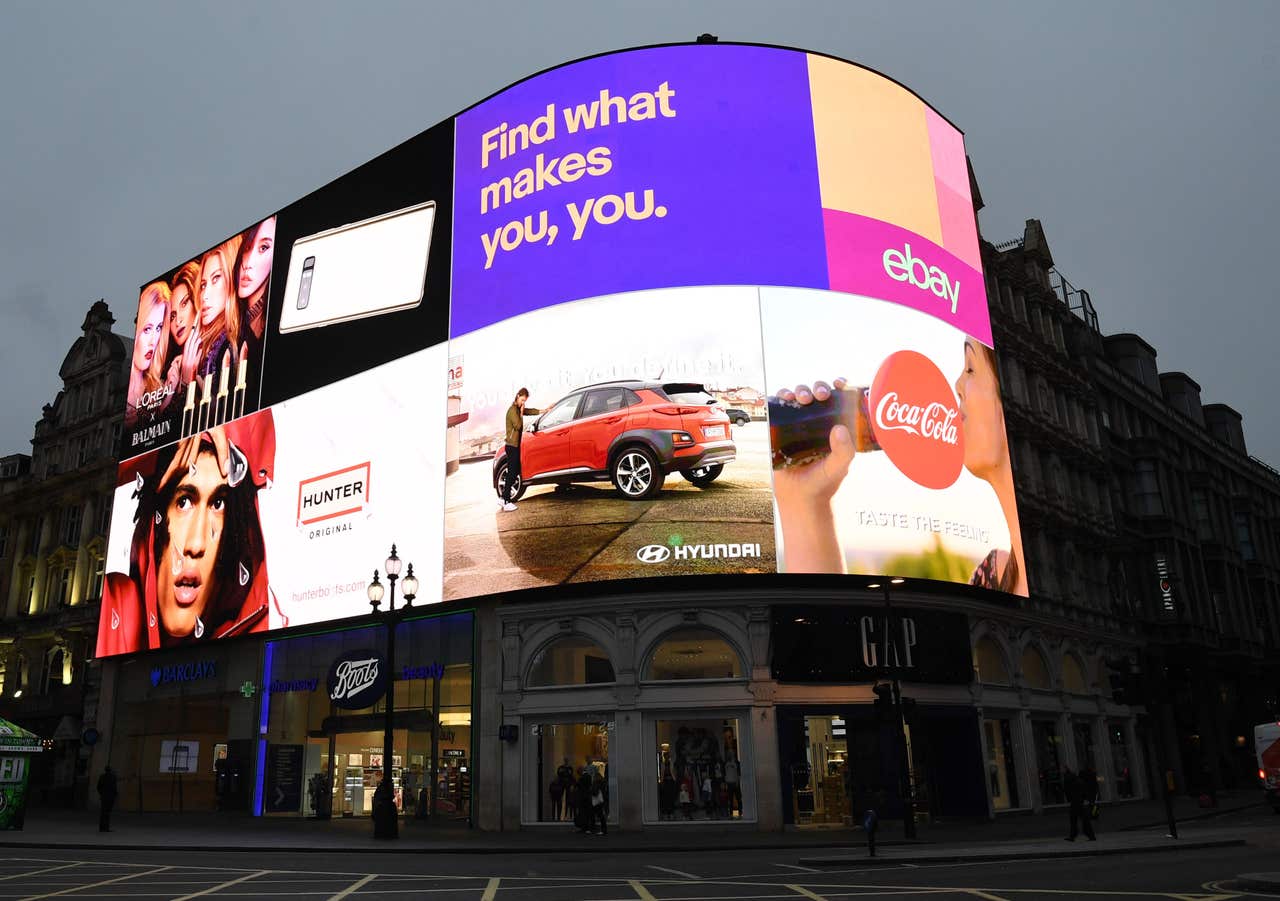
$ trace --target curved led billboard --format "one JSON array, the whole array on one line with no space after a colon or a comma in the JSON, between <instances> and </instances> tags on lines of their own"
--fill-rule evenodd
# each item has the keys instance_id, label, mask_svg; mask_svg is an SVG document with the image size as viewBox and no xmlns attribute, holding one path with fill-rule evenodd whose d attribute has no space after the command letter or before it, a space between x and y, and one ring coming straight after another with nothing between
<instances>
[{"instance_id":1,"label":"curved led billboard","mask_svg":"<svg viewBox=\"0 0 1280 901\"><path fill-rule=\"evenodd\" d=\"M957 129L901 85L853 64L791 49L730 44L652 47L591 58L528 78L383 155L142 288L131 405L112 527L98 654L118 653L336 619L366 611L365 584L392 541L417 565L418 604L563 583L716 573L860 573L940 580L1028 594L963 138Z\"/></svg>"}]
</instances>

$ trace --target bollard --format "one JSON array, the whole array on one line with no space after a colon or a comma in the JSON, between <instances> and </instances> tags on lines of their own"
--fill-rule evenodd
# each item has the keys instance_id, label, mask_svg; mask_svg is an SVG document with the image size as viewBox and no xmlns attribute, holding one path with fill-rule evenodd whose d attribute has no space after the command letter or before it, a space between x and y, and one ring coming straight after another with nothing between
<instances>
[{"instance_id":1,"label":"bollard","mask_svg":"<svg viewBox=\"0 0 1280 901\"><path fill-rule=\"evenodd\" d=\"M878 825L878 816L873 809L869 809L864 813L863 825L867 838L869 857L876 857L875 844L875 838Z\"/></svg>"}]
</instances>

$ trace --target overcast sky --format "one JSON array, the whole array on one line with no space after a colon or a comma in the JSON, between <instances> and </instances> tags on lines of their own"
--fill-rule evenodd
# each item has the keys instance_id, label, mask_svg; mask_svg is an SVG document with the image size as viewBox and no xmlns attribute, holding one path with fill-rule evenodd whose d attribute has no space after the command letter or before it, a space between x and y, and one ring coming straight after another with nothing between
<instances>
[{"instance_id":1,"label":"overcast sky","mask_svg":"<svg viewBox=\"0 0 1280 901\"><path fill-rule=\"evenodd\" d=\"M1158 349L1161 371L1184 370L1201 383L1205 402L1227 402L1243 413L1250 452L1280 467L1280 417L1274 413L1280 358L1273 345L1280 324L1275 213L1280 207L1280 73L1274 43L1280 28L1280 4L1273 2L1033 3L789 2L487 2L25 3L5 2L0 42L0 453L29 452L34 423L61 386L56 372L91 303L102 296L130 335L138 284L524 75L582 55L642 44L686 40L708 30L727 40L771 42L827 52L871 66L909 86L962 128L986 204L979 220L985 237L996 242L1020 236L1026 217L1042 219L1059 270L1093 295L1104 332L1137 331Z\"/></svg>"}]
</instances>

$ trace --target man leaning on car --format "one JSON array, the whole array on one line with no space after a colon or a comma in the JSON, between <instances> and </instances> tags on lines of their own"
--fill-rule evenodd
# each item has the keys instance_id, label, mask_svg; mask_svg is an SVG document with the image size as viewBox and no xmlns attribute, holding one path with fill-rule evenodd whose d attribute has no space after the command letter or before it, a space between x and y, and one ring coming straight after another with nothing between
<instances>
[{"instance_id":1,"label":"man leaning on car","mask_svg":"<svg viewBox=\"0 0 1280 901\"><path fill-rule=\"evenodd\" d=\"M522 387L517 393L505 417L505 434L507 473L500 497L500 509L506 513L517 509L516 505L511 499L514 485L518 484L521 475L520 454L520 446L524 428L523 415L539 415L540 410L526 406L529 393L527 388Z\"/></svg>"}]
</instances>

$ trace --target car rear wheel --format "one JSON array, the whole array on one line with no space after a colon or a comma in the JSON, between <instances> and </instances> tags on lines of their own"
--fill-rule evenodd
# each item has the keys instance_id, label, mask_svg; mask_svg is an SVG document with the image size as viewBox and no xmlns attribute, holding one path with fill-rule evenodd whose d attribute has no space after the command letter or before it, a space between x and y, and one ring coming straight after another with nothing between
<instances>
[{"instance_id":1,"label":"car rear wheel","mask_svg":"<svg viewBox=\"0 0 1280 901\"><path fill-rule=\"evenodd\" d=\"M734 422L734 424L740 427L743 426L749 422L749 419L746 417L738 417Z\"/></svg>"},{"instance_id":2,"label":"car rear wheel","mask_svg":"<svg viewBox=\"0 0 1280 901\"><path fill-rule=\"evenodd\" d=\"M710 464L698 468L682 471L682 475L695 486L705 487L713 482L722 472L725 464Z\"/></svg>"},{"instance_id":3,"label":"car rear wheel","mask_svg":"<svg viewBox=\"0 0 1280 901\"><path fill-rule=\"evenodd\" d=\"M504 462L500 466L497 478L496 487L499 499L503 497L508 473L508 465ZM520 476L516 476L511 495L511 502L518 501L524 494L527 487Z\"/></svg>"},{"instance_id":4,"label":"car rear wheel","mask_svg":"<svg viewBox=\"0 0 1280 901\"><path fill-rule=\"evenodd\" d=\"M661 489L664 481L664 474L658 466L655 458L651 452L642 447L631 447L620 452L613 462L611 473L614 486L626 499L641 500L655 496Z\"/></svg>"}]
</instances>

